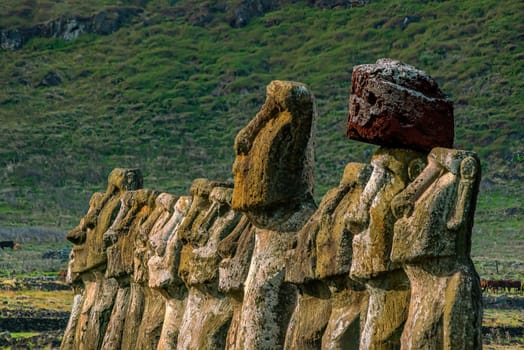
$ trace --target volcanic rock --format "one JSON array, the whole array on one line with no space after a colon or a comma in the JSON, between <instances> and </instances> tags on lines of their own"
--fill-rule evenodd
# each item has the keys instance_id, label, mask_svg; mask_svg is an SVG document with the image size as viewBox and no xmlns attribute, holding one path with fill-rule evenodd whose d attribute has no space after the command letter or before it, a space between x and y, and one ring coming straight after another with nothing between
<instances>
[{"instance_id":1,"label":"volcanic rock","mask_svg":"<svg viewBox=\"0 0 524 350\"><path fill-rule=\"evenodd\" d=\"M406 64L389 59L380 59L374 64L359 65L354 68L352 76L352 85L350 99L350 110L347 125L347 137L351 139L388 147L407 148L423 151L429 151L434 147L452 147L454 136L454 119L452 102L447 99L434 80L424 72Z\"/></svg>"}]
</instances>

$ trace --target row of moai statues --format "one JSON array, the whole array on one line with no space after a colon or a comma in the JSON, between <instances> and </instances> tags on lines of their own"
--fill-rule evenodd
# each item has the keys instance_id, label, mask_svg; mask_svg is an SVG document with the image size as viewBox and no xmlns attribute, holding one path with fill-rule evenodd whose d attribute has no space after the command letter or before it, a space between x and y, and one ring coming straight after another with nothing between
<instances>
[{"instance_id":1,"label":"row of moai statues","mask_svg":"<svg viewBox=\"0 0 524 350\"><path fill-rule=\"evenodd\" d=\"M482 309L479 279L470 258L471 234L480 174L480 162L474 153L453 149L453 107L432 78L411 66L389 59L381 59L375 64L357 66L354 70L347 132L348 138L380 145L369 163L347 163L339 185L328 192L317 207L313 198L314 141L317 114L314 96L307 86L295 82L273 81L267 88L267 100L252 121L238 133L235 142L234 182L195 179L187 197L143 189L141 174L137 169L116 169L109 175L107 192L93 194L88 212L66 237L74 243L67 276L75 291L72 313L60 348L66 349L480 349Z\"/></svg>"}]
</instances>

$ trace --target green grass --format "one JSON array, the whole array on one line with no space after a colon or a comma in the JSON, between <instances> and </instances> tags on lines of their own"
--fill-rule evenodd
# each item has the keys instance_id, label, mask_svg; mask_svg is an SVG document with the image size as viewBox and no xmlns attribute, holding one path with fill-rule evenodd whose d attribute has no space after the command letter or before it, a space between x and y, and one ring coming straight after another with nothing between
<instances>
[{"instance_id":1,"label":"green grass","mask_svg":"<svg viewBox=\"0 0 524 350\"><path fill-rule=\"evenodd\" d=\"M455 103L456 133L455 147L476 151L482 159L483 179L474 229L472 253L477 260L490 266L495 260L522 261L518 248L523 240L523 212L511 208L523 208L522 182L524 170L522 113L524 109L522 23L523 3L505 0L425 2L393 0L374 2L362 8L342 9L315 9L298 2L253 19L242 29L229 28L226 12L217 11L205 27L191 25L191 16L205 12L204 2L183 0L171 5L169 1L149 1L142 16L110 36L83 35L71 42L55 39L35 38L17 52L3 51L0 56L0 176L0 218L2 225L58 227L65 230L75 226L87 208L91 193L105 189L107 176L113 167L139 167L145 175L145 187L184 195L195 177L230 179L235 134L255 115L265 98L265 86L273 79L302 81L310 86L316 96L319 114L316 154L316 200L338 183L345 165L351 161L368 162L375 147L344 138L352 67L357 64L372 63L382 57L397 58L428 72ZM13 28L51 19L66 13L93 13L109 5L108 1L58 3L38 0L17 1L7 0L0 7L0 28ZM58 74L64 82L56 87L39 86L41 79L50 72ZM407 16L419 19L403 27L402 23ZM139 1L119 1L117 5L138 5Z\"/></svg>"},{"instance_id":2,"label":"green grass","mask_svg":"<svg viewBox=\"0 0 524 350\"><path fill-rule=\"evenodd\" d=\"M12 337L12 338L17 339L29 338L35 336L39 334L38 332L12 332L14 333L10 333Z\"/></svg>"}]
</instances>

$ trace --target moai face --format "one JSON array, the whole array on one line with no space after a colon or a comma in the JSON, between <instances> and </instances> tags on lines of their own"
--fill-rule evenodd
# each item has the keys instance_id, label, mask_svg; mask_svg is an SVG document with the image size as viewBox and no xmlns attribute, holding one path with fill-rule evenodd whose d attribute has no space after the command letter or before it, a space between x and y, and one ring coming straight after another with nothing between
<instances>
[{"instance_id":1,"label":"moai face","mask_svg":"<svg viewBox=\"0 0 524 350\"><path fill-rule=\"evenodd\" d=\"M213 279L217 273L217 268L211 268L216 264L210 263L206 263L206 259L213 263L218 257L217 249L218 241L212 238L210 247L204 248L210 241L211 235L214 233L215 225L223 221L222 215L231 216L236 217L234 213L230 215L230 204L222 203L217 200L219 195L216 189L222 189L231 196L231 191L232 183L212 181L205 179L198 179L193 182L192 187L190 191L193 196L191 207L181 226L179 233L180 237L184 242L181 254L181 259L179 269L179 275L187 285L197 284L197 281L207 280L208 273L206 271L212 271ZM210 256L207 259L202 257L206 255ZM199 252L203 255L199 258ZM227 210L223 209L225 204ZM211 193L215 194L211 198ZM220 191L220 195L224 194Z\"/></svg>"},{"instance_id":2,"label":"moai face","mask_svg":"<svg viewBox=\"0 0 524 350\"><path fill-rule=\"evenodd\" d=\"M113 222L120 208L120 200L125 191L131 190L135 190L142 186L142 178L140 170L136 169L127 169L117 168L112 171L108 177L108 185L101 201L101 207L98 213L94 230L86 236L87 258L86 268L89 269L105 265L107 261L106 249L106 245L104 241L103 236Z\"/></svg>"},{"instance_id":3,"label":"moai face","mask_svg":"<svg viewBox=\"0 0 524 350\"><path fill-rule=\"evenodd\" d=\"M103 198L103 193L95 192L90 199L88 212L86 214L80 221L79 225L66 234L66 238L74 244L73 249L73 253L74 259L71 259L68 269L71 271L71 280L75 280L78 273L83 272L86 268L87 251L85 242L88 235L90 235L95 228L97 223L97 218Z\"/></svg>"},{"instance_id":4,"label":"moai face","mask_svg":"<svg viewBox=\"0 0 524 350\"><path fill-rule=\"evenodd\" d=\"M134 259L136 244L136 240L140 230L140 226L154 209L155 198L159 195L157 191L143 190L127 191L122 195L120 209L109 229L104 233L103 238L107 245L107 259L108 263L106 273L106 277L115 277L128 276L132 274L134 270Z\"/></svg>"},{"instance_id":5,"label":"moai face","mask_svg":"<svg viewBox=\"0 0 524 350\"><path fill-rule=\"evenodd\" d=\"M150 240L150 246L153 251L148 263L149 275L149 287L158 289L171 290L184 284L178 276L178 271L182 244L178 236L179 228L186 216L192 203L191 197L187 196L182 196L176 202L172 216L166 226L171 227L168 231L170 232L164 248L158 249L165 244L156 242L162 242L165 236L160 230L158 237L153 236ZM173 293L167 294L172 296Z\"/></svg>"},{"instance_id":6,"label":"moai face","mask_svg":"<svg viewBox=\"0 0 524 350\"><path fill-rule=\"evenodd\" d=\"M373 169L369 179L361 194L357 205L351 207L346 216L346 224L355 236L352 243L353 257L351 268L351 276L356 279L366 280L384 273L400 268L400 265L391 263L390 256L393 237L393 229L396 219L390 207L393 198L405 188L410 182L409 172L416 172L416 169L410 170L410 165L418 167L420 161L424 161L424 153L402 149L381 148L374 155L371 162Z\"/></svg>"},{"instance_id":7,"label":"moai face","mask_svg":"<svg viewBox=\"0 0 524 350\"><path fill-rule=\"evenodd\" d=\"M235 185L233 194L232 205L234 209L251 213L265 212L270 215L279 210L295 206L306 198L311 197L313 189L313 155L314 131L316 115L316 107L313 95L305 85L293 82L273 81L267 86L267 98L265 103L252 121L243 129L239 132L235 140L235 148L236 156L233 168L233 172Z\"/></svg>"},{"instance_id":8,"label":"moai face","mask_svg":"<svg viewBox=\"0 0 524 350\"><path fill-rule=\"evenodd\" d=\"M463 258L470 255L471 231L479 181L480 167L478 159L473 152L441 148L435 148L428 157L428 165L412 184L396 197L392 204L393 211L399 219L395 224L395 233L392 252L392 259L404 263L415 262L438 257L450 257Z\"/></svg>"},{"instance_id":9,"label":"moai face","mask_svg":"<svg viewBox=\"0 0 524 350\"><path fill-rule=\"evenodd\" d=\"M186 283L192 284L213 283L218 279L218 266L221 259L218 253L218 248L220 241L226 237L235 227L238 223L242 214L231 209L232 188L214 187L209 196L211 204L200 226L192 228L202 232L206 232L206 235L199 234L200 241L195 241L191 244L192 248L189 265L190 269Z\"/></svg>"},{"instance_id":10,"label":"moai face","mask_svg":"<svg viewBox=\"0 0 524 350\"><path fill-rule=\"evenodd\" d=\"M164 256L167 241L173 232L173 226L176 222L174 214L175 206L178 199L176 196L166 193L161 193L156 200L156 207L155 212L159 213L151 217L154 221L151 228L149 230L149 243L153 251L151 253L160 256Z\"/></svg>"}]
</instances>

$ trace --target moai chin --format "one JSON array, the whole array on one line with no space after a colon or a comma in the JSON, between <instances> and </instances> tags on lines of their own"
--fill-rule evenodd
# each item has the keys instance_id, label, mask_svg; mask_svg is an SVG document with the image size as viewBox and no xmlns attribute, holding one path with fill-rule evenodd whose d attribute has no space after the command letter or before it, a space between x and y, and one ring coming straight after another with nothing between
<instances>
[{"instance_id":1,"label":"moai chin","mask_svg":"<svg viewBox=\"0 0 524 350\"><path fill-rule=\"evenodd\" d=\"M428 165L420 175L402 192L392 201L392 208L398 220L395 224L391 257L394 261L402 263L411 283L411 299L408 317L402 336L402 349L482 349L481 331L482 311L479 277L470 258L471 240L471 232L480 176L480 164L476 155L472 152L443 148L433 148L428 157Z\"/></svg>"},{"instance_id":2,"label":"moai chin","mask_svg":"<svg viewBox=\"0 0 524 350\"><path fill-rule=\"evenodd\" d=\"M369 294L369 306L365 324L361 336L360 349L398 349L401 345L400 336L407 318L410 298L410 283L401 263L390 258L396 218L391 208L392 200L411 183L425 166L426 153L434 147L451 147L453 142L453 110L451 102L445 98L435 81L424 72L403 63L388 59L380 59L375 64L356 66L353 71L347 134L349 138L382 146L372 158L371 163L373 170L356 206L346 214L347 226L355 236L353 240L353 258L349 276L365 283Z\"/></svg>"},{"instance_id":3,"label":"moai chin","mask_svg":"<svg viewBox=\"0 0 524 350\"><path fill-rule=\"evenodd\" d=\"M230 349L247 349L278 348L284 345L285 332L291 313L296 295L296 288L284 281L285 253L291 247L297 231L301 228L316 209L312 196L313 186L313 152L316 111L315 99L311 92L304 84L284 81L273 81L268 85L266 101L252 121L239 132L235 140L236 159L233 166L234 186L232 204L233 208L242 211L256 228L255 233L255 244L247 278L245 282L244 297L239 325L234 343L229 343Z\"/></svg>"}]
</instances>

